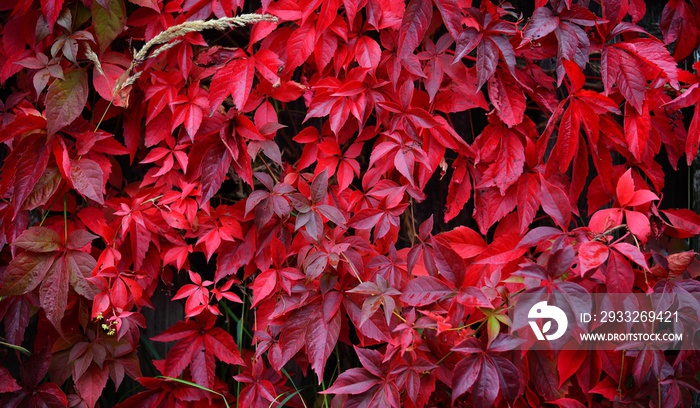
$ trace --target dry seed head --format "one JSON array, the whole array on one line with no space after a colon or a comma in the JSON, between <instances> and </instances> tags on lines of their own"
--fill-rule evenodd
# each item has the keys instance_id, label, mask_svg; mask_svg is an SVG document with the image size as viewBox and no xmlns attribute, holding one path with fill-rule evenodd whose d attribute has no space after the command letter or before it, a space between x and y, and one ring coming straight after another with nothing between
<instances>
[{"instance_id":1,"label":"dry seed head","mask_svg":"<svg viewBox=\"0 0 700 408\"><path fill-rule=\"evenodd\" d=\"M95 64L95 68L97 69L100 74L105 75L98 57L90 47L86 44L85 48L86 56L89 60Z\"/></svg>"},{"instance_id":2,"label":"dry seed head","mask_svg":"<svg viewBox=\"0 0 700 408\"><path fill-rule=\"evenodd\" d=\"M204 21L205 20L190 21L170 27L157 35L149 41L135 54L129 67L114 85L113 95L118 94L121 90L134 83L140 74L140 73L131 76L132 71L141 63L148 58L150 50L155 46L162 44L167 44L153 52L150 57L155 57L174 46L179 42L169 42L189 33L198 32L210 29L223 30L239 27L260 22L269 22L278 23L278 18L268 14L243 14L238 16Z\"/></svg>"}]
</instances>

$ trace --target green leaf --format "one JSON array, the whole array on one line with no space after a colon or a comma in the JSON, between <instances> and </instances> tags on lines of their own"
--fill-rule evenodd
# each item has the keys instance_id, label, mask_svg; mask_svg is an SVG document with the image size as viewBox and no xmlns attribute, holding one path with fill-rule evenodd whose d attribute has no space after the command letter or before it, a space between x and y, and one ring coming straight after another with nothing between
<instances>
[{"instance_id":1,"label":"green leaf","mask_svg":"<svg viewBox=\"0 0 700 408\"><path fill-rule=\"evenodd\" d=\"M108 10L101 5L97 1L93 1L92 6L92 14L94 27L101 53L105 51L116 37L122 32L125 26L126 17L125 6L122 0L108 0L106 4L110 7Z\"/></svg>"},{"instance_id":2,"label":"green leaf","mask_svg":"<svg viewBox=\"0 0 700 408\"><path fill-rule=\"evenodd\" d=\"M59 130L70 124L81 115L87 101L88 93L88 79L86 71L79 69L73 69L64 73L64 79L57 79L52 82L48 89L46 104L46 111L47 129L49 136L53 135Z\"/></svg>"}]
</instances>

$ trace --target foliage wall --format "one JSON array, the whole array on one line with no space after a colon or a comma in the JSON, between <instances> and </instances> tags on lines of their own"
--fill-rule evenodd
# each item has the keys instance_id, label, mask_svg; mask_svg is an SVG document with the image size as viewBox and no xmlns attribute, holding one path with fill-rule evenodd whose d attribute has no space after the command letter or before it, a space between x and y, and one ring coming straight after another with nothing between
<instances>
[{"instance_id":1,"label":"foliage wall","mask_svg":"<svg viewBox=\"0 0 700 408\"><path fill-rule=\"evenodd\" d=\"M2 406L140 407L273 406L315 407L552 406L568 407L625 405L669 407L690 405L700 363L696 352L522 351L508 335L508 310L519 294L552 292L700 292L696 254L687 250L687 240L700 232L700 216L685 208L671 209L664 201L664 183L693 161L700 141L700 76L679 66L699 45L700 1L671 0L658 20L662 38L652 36L638 24L646 12L641 0L537 0L530 10L499 2L460 0L210 0L1 0L0 133L0 317L2 329L0 388ZM178 307L185 311L174 325L154 334L159 319Z\"/></svg>"}]
</instances>

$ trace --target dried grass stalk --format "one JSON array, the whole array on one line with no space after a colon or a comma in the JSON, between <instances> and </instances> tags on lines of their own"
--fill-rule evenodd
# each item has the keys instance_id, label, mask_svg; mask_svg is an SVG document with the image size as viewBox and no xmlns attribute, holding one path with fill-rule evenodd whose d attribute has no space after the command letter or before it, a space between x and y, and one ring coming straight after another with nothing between
<instances>
[{"instance_id":1,"label":"dried grass stalk","mask_svg":"<svg viewBox=\"0 0 700 408\"><path fill-rule=\"evenodd\" d=\"M278 21L277 17L267 14L243 14L235 17L207 20L188 21L181 24L170 27L157 35L143 46L134 56L130 65L120 78L116 81L113 91L113 95L116 95L125 88L134 83L141 73L131 75L135 68L147 59L156 57L163 52L171 48L181 41L171 41L190 33L213 29L222 31L233 28L261 22L271 22L275 23ZM152 48L162 44L166 44L154 51L149 55Z\"/></svg>"}]
</instances>

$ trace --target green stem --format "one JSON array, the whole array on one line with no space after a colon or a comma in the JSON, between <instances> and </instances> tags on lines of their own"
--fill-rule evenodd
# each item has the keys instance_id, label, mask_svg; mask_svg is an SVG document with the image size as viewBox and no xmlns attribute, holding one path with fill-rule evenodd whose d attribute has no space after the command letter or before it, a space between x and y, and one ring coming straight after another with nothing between
<instances>
[{"instance_id":1,"label":"green stem","mask_svg":"<svg viewBox=\"0 0 700 408\"><path fill-rule=\"evenodd\" d=\"M232 310L229 308L227 304L222 301L223 302L219 303L223 308L227 315L229 317L235 321L237 325L238 324L240 323L240 318L234 314ZM243 326L243 330L246 335L252 339L253 337L251 333L244 327Z\"/></svg>"},{"instance_id":2,"label":"green stem","mask_svg":"<svg viewBox=\"0 0 700 408\"><path fill-rule=\"evenodd\" d=\"M67 242L68 235L67 216L67 201L65 193L63 196L63 207L64 227L64 243Z\"/></svg>"},{"instance_id":3,"label":"green stem","mask_svg":"<svg viewBox=\"0 0 700 408\"><path fill-rule=\"evenodd\" d=\"M292 386L295 390L295 394L298 394L304 408L308 408L304 399L301 395L300 392L304 389L299 389L287 371L284 367L283 368L282 366L281 371L287 378L290 382ZM291 397L294 395L290 396Z\"/></svg>"},{"instance_id":4,"label":"green stem","mask_svg":"<svg viewBox=\"0 0 700 408\"><path fill-rule=\"evenodd\" d=\"M328 398L327 394L323 394L323 404L325 408L329 408L328 402ZM324 391L326 390L325 381L322 380L322 390Z\"/></svg>"},{"instance_id":5,"label":"green stem","mask_svg":"<svg viewBox=\"0 0 700 408\"><path fill-rule=\"evenodd\" d=\"M243 336L244 325L246 316L246 302L247 300L245 291L243 291L243 295L242 300L243 300L241 316L240 320L237 323L237 344L240 348L242 344ZM236 388L236 406L239 407L239 400L241 389L241 383L237 381ZM240 375L241 370L239 365L238 370L238 374Z\"/></svg>"},{"instance_id":6,"label":"green stem","mask_svg":"<svg viewBox=\"0 0 700 408\"><path fill-rule=\"evenodd\" d=\"M114 95L109 102L108 106L105 109L100 119L96 125L94 132L97 132L107 113L109 109L112 105L114 99Z\"/></svg>"},{"instance_id":7,"label":"green stem","mask_svg":"<svg viewBox=\"0 0 700 408\"><path fill-rule=\"evenodd\" d=\"M51 209L56 202L58 198L58 194L56 194L51 202L48 207L47 211L43 214L42 219L39 225L40 226L42 226L51 211ZM56 191L58 193L63 187L64 180L61 180L59 187Z\"/></svg>"},{"instance_id":8,"label":"green stem","mask_svg":"<svg viewBox=\"0 0 700 408\"><path fill-rule=\"evenodd\" d=\"M625 354L626 350L622 350L622 357L620 371L620 375L619 377L617 390L618 396L622 397L622 385L624 370L625 358Z\"/></svg>"},{"instance_id":9,"label":"green stem","mask_svg":"<svg viewBox=\"0 0 700 408\"><path fill-rule=\"evenodd\" d=\"M155 378L163 379L187 385L201 390L206 391L219 396L223 399L224 403L227 408L230 408L229 404L224 395L218 392L202 386L198 384L188 381L177 378L164 376L158 376Z\"/></svg>"}]
</instances>

